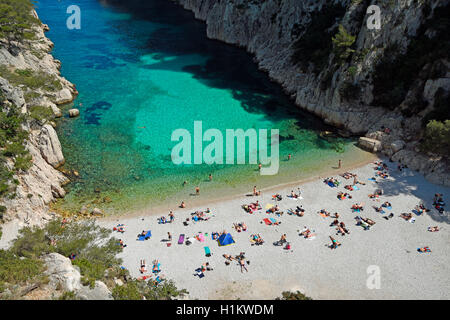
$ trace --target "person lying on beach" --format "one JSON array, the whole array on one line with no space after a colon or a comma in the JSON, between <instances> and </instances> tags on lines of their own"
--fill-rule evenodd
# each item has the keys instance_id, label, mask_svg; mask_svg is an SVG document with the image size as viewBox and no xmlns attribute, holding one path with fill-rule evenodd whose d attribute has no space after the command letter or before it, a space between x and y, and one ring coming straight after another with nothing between
<instances>
[{"instance_id":1,"label":"person lying on beach","mask_svg":"<svg viewBox=\"0 0 450 320\"><path fill-rule=\"evenodd\" d=\"M382 206L378 207L377 206L373 206L374 210L377 212L384 212L383 209L383 207Z\"/></svg>"},{"instance_id":2,"label":"person lying on beach","mask_svg":"<svg viewBox=\"0 0 450 320\"><path fill-rule=\"evenodd\" d=\"M356 176L355 174L348 172L346 172L340 176L344 177L345 179L349 179Z\"/></svg>"},{"instance_id":3,"label":"person lying on beach","mask_svg":"<svg viewBox=\"0 0 450 320\"><path fill-rule=\"evenodd\" d=\"M304 229L305 230L300 233L301 237L302 236L306 239L312 238L314 235L310 229L305 226Z\"/></svg>"},{"instance_id":4,"label":"person lying on beach","mask_svg":"<svg viewBox=\"0 0 450 320\"><path fill-rule=\"evenodd\" d=\"M185 208L186 206L185 202L183 200L180 205L180 208Z\"/></svg>"},{"instance_id":5,"label":"person lying on beach","mask_svg":"<svg viewBox=\"0 0 450 320\"><path fill-rule=\"evenodd\" d=\"M250 238L252 239L250 240L253 244L260 245L264 243L263 239L261 238L260 234L252 234Z\"/></svg>"},{"instance_id":6,"label":"person lying on beach","mask_svg":"<svg viewBox=\"0 0 450 320\"><path fill-rule=\"evenodd\" d=\"M241 273L243 273L244 268L247 273L248 271L248 270L245 264L245 260L243 258L239 260L239 262L241 269Z\"/></svg>"},{"instance_id":7,"label":"person lying on beach","mask_svg":"<svg viewBox=\"0 0 450 320\"><path fill-rule=\"evenodd\" d=\"M444 205L445 205L443 199L443 194L436 193L434 196L433 201L433 205L439 204Z\"/></svg>"},{"instance_id":8,"label":"person lying on beach","mask_svg":"<svg viewBox=\"0 0 450 320\"><path fill-rule=\"evenodd\" d=\"M119 246L120 244L121 248L124 248L128 245L124 244L124 243L122 239L119 239Z\"/></svg>"},{"instance_id":9,"label":"person lying on beach","mask_svg":"<svg viewBox=\"0 0 450 320\"><path fill-rule=\"evenodd\" d=\"M145 238L146 233L145 229L144 231L143 229L141 233L137 235L137 239L138 238L142 236L144 236Z\"/></svg>"},{"instance_id":10,"label":"person lying on beach","mask_svg":"<svg viewBox=\"0 0 450 320\"><path fill-rule=\"evenodd\" d=\"M290 197L296 199L300 197L300 193L298 194L296 194L292 189L291 192Z\"/></svg>"},{"instance_id":11,"label":"person lying on beach","mask_svg":"<svg viewBox=\"0 0 450 320\"><path fill-rule=\"evenodd\" d=\"M366 185L366 183L362 182L361 181L357 179L357 175L355 173L353 181L353 185L359 184L364 185Z\"/></svg>"},{"instance_id":12,"label":"person lying on beach","mask_svg":"<svg viewBox=\"0 0 450 320\"><path fill-rule=\"evenodd\" d=\"M282 196L279 194L274 194L276 195L272 195L272 200L280 201L282 200Z\"/></svg>"},{"instance_id":13,"label":"person lying on beach","mask_svg":"<svg viewBox=\"0 0 450 320\"><path fill-rule=\"evenodd\" d=\"M372 199L377 198L379 198L379 195L377 194L369 194L368 197Z\"/></svg>"},{"instance_id":14,"label":"person lying on beach","mask_svg":"<svg viewBox=\"0 0 450 320\"><path fill-rule=\"evenodd\" d=\"M343 229L345 233L349 234L349 231L346 227L344 222L340 222L340 224L339 224L342 229Z\"/></svg>"},{"instance_id":15,"label":"person lying on beach","mask_svg":"<svg viewBox=\"0 0 450 320\"><path fill-rule=\"evenodd\" d=\"M335 219L330 225L330 227L338 225L339 223L338 219Z\"/></svg>"},{"instance_id":16,"label":"person lying on beach","mask_svg":"<svg viewBox=\"0 0 450 320\"><path fill-rule=\"evenodd\" d=\"M337 197L339 200L343 200L347 198L352 199L352 196L351 195L347 193L339 192L337 196Z\"/></svg>"},{"instance_id":17,"label":"person lying on beach","mask_svg":"<svg viewBox=\"0 0 450 320\"><path fill-rule=\"evenodd\" d=\"M427 247L419 248L418 247L418 251L421 252L432 252L430 248L426 246Z\"/></svg>"},{"instance_id":18,"label":"person lying on beach","mask_svg":"<svg viewBox=\"0 0 450 320\"><path fill-rule=\"evenodd\" d=\"M124 225L123 224L119 224L115 227L113 227L113 231L115 231L123 233L125 232L124 227Z\"/></svg>"},{"instance_id":19,"label":"person lying on beach","mask_svg":"<svg viewBox=\"0 0 450 320\"><path fill-rule=\"evenodd\" d=\"M383 206L381 207L392 207L391 203L387 201L381 205Z\"/></svg>"},{"instance_id":20,"label":"person lying on beach","mask_svg":"<svg viewBox=\"0 0 450 320\"><path fill-rule=\"evenodd\" d=\"M363 230L368 230L370 229L370 225L365 222L360 216L356 216L355 219L357 222L357 226L361 226L365 229Z\"/></svg>"},{"instance_id":21,"label":"person lying on beach","mask_svg":"<svg viewBox=\"0 0 450 320\"><path fill-rule=\"evenodd\" d=\"M389 177L389 175L380 171L375 174L385 179Z\"/></svg>"},{"instance_id":22,"label":"person lying on beach","mask_svg":"<svg viewBox=\"0 0 450 320\"><path fill-rule=\"evenodd\" d=\"M159 218L158 221L159 224L165 224L167 221L165 217L166 216L163 216Z\"/></svg>"},{"instance_id":23,"label":"person lying on beach","mask_svg":"<svg viewBox=\"0 0 450 320\"><path fill-rule=\"evenodd\" d=\"M359 204L357 203L353 205L352 205L351 209L355 211L363 211L363 204Z\"/></svg>"},{"instance_id":24,"label":"person lying on beach","mask_svg":"<svg viewBox=\"0 0 450 320\"><path fill-rule=\"evenodd\" d=\"M428 231L433 232L438 232L440 230L438 226L433 226L435 227L428 227Z\"/></svg>"},{"instance_id":25,"label":"person lying on beach","mask_svg":"<svg viewBox=\"0 0 450 320\"><path fill-rule=\"evenodd\" d=\"M140 273L142 274L146 272L147 272L146 267L146 265L145 260L140 260Z\"/></svg>"},{"instance_id":26,"label":"person lying on beach","mask_svg":"<svg viewBox=\"0 0 450 320\"><path fill-rule=\"evenodd\" d=\"M228 254L223 254L223 256L226 260L231 261L235 260L234 259L234 257Z\"/></svg>"},{"instance_id":27,"label":"person lying on beach","mask_svg":"<svg viewBox=\"0 0 450 320\"><path fill-rule=\"evenodd\" d=\"M353 185L345 185L344 188L350 191L354 191Z\"/></svg>"},{"instance_id":28,"label":"person lying on beach","mask_svg":"<svg viewBox=\"0 0 450 320\"><path fill-rule=\"evenodd\" d=\"M431 209L427 209L423 204L418 204L420 205L416 205L415 210L420 214L421 214L425 212L429 212L430 210Z\"/></svg>"},{"instance_id":29,"label":"person lying on beach","mask_svg":"<svg viewBox=\"0 0 450 320\"><path fill-rule=\"evenodd\" d=\"M400 216L401 217L407 221L408 221L412 218L412 214L410 213L401 213Z\"/></svg>"},{"instance_id":30,"label":"person lying on beach","mask_svg":"<svg viewBox=\"0 0 450 320\"><path fill-rule=\"evenodd\" d=\"M340 217L339 213L337 212L334 213L334 218L337 219Z\"/></svg>"},{"instance_id":31,"label":"person lying on beach","mask_svg":"<svg viewBox=\"0 0 450 320\"><path fill-rule=\"evenodd\" d=\"M328 217L330 216L330 213L325 210L326 209L322 209L317 213L324 215Z\"/></svg>"},{"instance_id":32,"label":"person lying on beach","mask_svg":"<svg viewBox=\"0 0 450 320\"><path fill-rule=\"evenodd\" d=\"M246 231L247 229L247 225L246 227L245 223L233 223L233 226L237 232Z\"/></svg>"},{"instance_id":33,"label":"person lying on beach","mask_svg":"<svg viewBox=\"0 0 450 320\"><path fill-rule=\"evenodd\" d=\"M340 184L338 180L333 178L332 176L331 178L327 178L323 181L324 183L332 186L336 186L336 188Z\"/></svg>"},{"instance_id":34,"label":"person lying on beach","mask_svg":"<svg viewBox=\"0 0 450 320\"><path fill-rule=\"evenodd\" d=\"M155 273L161 272L160 271L159 266L159 262L158 260L154 260L153 263L152 272Z\"/></svg>"},{"instance_id":35,"label":"person lying on beach","mask_svg":"<svg viewBox=\"0 0 450 320\"><path fill-rule=\"evenodd\" d=\"M337 233L338 235L339 233L343 236L345 236L345 232L343 228L339 225L336 227Z\"/></svg>"},{"instance_id":36,"label":"person lying on beach","mask_svg":"<svg viewBox=\"0 0 450 320\"><path fill-rule=\"evenodd\" d=\"M362 220L371 226L372 226L376 223L374 221L368 218L362 218Z\"/></svg>"},{"instance_id":37,"label":"person lying on beach","mask_svg":"<svg viewBox=\"0 0 450 320\"><path fill-rule=\"evenodd\" d=\"M331 249L335 249L342 244L340 243L332 237L330 235L329 237L332 242L330 246Z\"/></svg>"}]
</instances>

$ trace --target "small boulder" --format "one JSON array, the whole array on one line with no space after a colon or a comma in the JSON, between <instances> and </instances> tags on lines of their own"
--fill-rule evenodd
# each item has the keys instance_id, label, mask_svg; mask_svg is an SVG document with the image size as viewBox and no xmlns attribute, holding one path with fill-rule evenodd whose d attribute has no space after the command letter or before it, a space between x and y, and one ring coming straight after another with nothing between
<instances>
[{"instance_id":1,"label":"small boulder","mask_svg":"<svg viewBox=\"0 0 450 320\"><path fill-rule=\"evenodd\" d=\"M74 108L75 109L71 109L67 112L69 112L69 116L73 118L74 117L75 117L79 116L80 112L79 110Z\"/></svg>"},{"instance_id":2,"label":"small boulder","mask_svg":"<svg viewBox=\"0 0 450 320\"><path fill-rule=\"evenodd\" d=\"M101 210L98 208L94 208L91 212L92 215L101 215L103 214Z\"/></svg>"}]
</instances>

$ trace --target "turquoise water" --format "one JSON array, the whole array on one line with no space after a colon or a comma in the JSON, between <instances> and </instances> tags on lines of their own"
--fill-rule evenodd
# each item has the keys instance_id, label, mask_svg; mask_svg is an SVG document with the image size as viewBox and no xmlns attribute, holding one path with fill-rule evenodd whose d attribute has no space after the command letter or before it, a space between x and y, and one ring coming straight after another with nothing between
<instances>
[{"instance_id":1,"label":"turquoise water","mask_svg":"<svg viewBox=\"0 0 450 320\"><path fill-rule=\"evenodd\" d=\"M75 209L92 202L112 212L130 211L143 207L178 204L182 200L192 202L190 194L196 185L200 186L203 199L251 190L252 185L260 187L301 179L336 164L338 158L345 159L346 164L363 161L367 155L353 147L353 141L340 138L322 139L319 134L322 130L331 130L315 117L298 110L281 91L278 85L271 83L265 74L259 71L249 55L242 50L207 38L204 23L194 20L192 14L166 0L130 1L98 1L94 0L68 1L40 0L36 9L42 21L51 27L47 35L55 44L53 55L62 62L61 74L78 87L79 95L74 103L81 113L80 118L70 119L66 116L58 123L58 131L66 161L64 169L78 171L81 176L68 185L69 193L60 204L63 209ZM280 169L276 176L260 176L255 164L239 165L174 165L171 160L171 151L177 142L171 142L171 134L175 129L184 128L192 132L195 120L203 121L203 132L209 128L218 128L224 135L226 129L280 129ZM69 30L66 26L66 7L75 3L81 8L81 30ZM209 172L213 174L213 182L208 181ZM285 161L288 153L292 154L291 161Z\"/></svg>"}]
</instances>

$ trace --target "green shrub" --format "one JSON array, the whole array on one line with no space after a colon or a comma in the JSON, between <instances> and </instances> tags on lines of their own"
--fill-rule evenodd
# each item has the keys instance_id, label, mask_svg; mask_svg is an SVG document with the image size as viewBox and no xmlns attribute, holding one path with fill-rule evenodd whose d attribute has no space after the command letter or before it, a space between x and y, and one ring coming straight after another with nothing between
<instances>
[{"instance_id":1,"label":"green shrub","mask_svg":"<svg viewBox=\"0 0 450 320\"><path fill-rule=\"evenodd\" d=\"M34 6L32 1L28 0L2 0L0 3L0 38L4 38L8 40L19 40L23 38L30 38L32 34L29 30L32 26L37 24L39 20L34 17L31 13Z\"/></svg>"},{"instance_id":2,"label":"green shrub","mask_svg":"<svg viewBox=\"0 0 450 320\"><path fill-rule=\"evenodd\" d=\"M340 24L338 28L338 33L332 38L333 46L333 51L338 60L341 64L349 59L355 51L352 47L354 45L356 37L347 32L347 30Z\"/></svg>"},{"instance_id":3,"label":"green shrub","mask_svg":"<svg viewBox=\"0 0 450 320\"><path fill-rule=\"evenodd\" d=\"M5 288L5 284L23 284L41 275L44 270L43 264L40 260L32 258L21 258L11 252L0 249L0 285Z\"/></svg>"},{"instance_id":4,"label":"green shrub","mask_svg":"<svg viewBox=\"0 0 450 320\"><path fill-rule=\"evenodd\" d=\"M121 286L115 286L112 291L112 295L114 299L115 300L142 300L143 295L140 293L144 289L140 289L138 286L138 282L139 281L135 280L133 281L129 281L125 284Z\"/></svg>"},{"instance_id":5,"label":"green shrub","mask_svg":"<svg viewBox=\"0 0 450 320\"><path fill-rule=\"evenodd\" d=\"M445 120L444 122L432 120L427 124L425 131L423 142L421 143L421 147L423 151L427 151L446 156L450 156L450 120Z\"/></svg>"},{"instance_id":6,"label":"green shrub","mask_svg":"<svg viewBox=\"0 0 450 320\"><path fill-rule=\"evenodd\" d=\"M282 293L282 297L280 298L276 298L276 300L312 300L312 298L308 297L299 291L293 292L285 291L283 292Z\"/></svg>"},{"instance_id":7,"label":"green shrub","mask_svg":"<svg viewBox=\"0 0 450 320\"><path fill-rule=\"evenodd\" d=\"M43 106L32 106L29 111L30 117L39 121L40 121L52 119L54 118L53 110L52 112L51 108Z\"/></svg>"},{"instance_id":8,"label":"green shrub","mask_svg":"<svg viewBox=\"0 0 450 320\"><path fill-rule=\"evenodd\" d=\"M13 243L11 250L18 255L32 258L36 258L44 254L51 252L56 252L67 257L72 254L76 254L76 258L72 263L79 266L81 275L85 278L85 282L91 284L103 278L106 269L110 267L121 263L120 259L116 258L116 254L122 250L118 244L118 240L110 237L111 230L97 226L94 221L88 220L84 221L67 223L63 228L60 219L50 221L44 228L35 227L31 228L26 227L20 230L19 236ZM52 240L56 242L55 247L51 243Z\"/></svg>"}]
</instances>

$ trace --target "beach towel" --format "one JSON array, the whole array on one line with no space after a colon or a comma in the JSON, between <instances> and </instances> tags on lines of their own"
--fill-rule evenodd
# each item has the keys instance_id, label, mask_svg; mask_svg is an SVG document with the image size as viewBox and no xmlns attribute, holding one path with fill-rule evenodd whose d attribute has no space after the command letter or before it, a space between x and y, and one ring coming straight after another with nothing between
<instances>
[{"instance_id":1,"label":"beach towel","mask_svg":"<svg viewBox=\"0 0 450 320\"><path fill-rule=\"evenodd\" d=\"M360 190L358 186L357 188L356 184L354 187L353 185L353 189L356 190Z\"/></svg>"},{"instance_id":2,"label":"beach towel","mask_svg":"<svg viewBox=\"0 0 450 320\"><path fill-rule=\"evenodd\" d=\"M144 235L145 240L150 238L151 236L151 230L148 230L145 236Z\"/></svg>"},{"instance_id":3,"label":"beach towel","mask_svg":"<svg viewBox=\"0 0 450 320\"><path fill-rule=\"evenodd\" d=\"M331 187L335 187L335 184L333 182L329 181L328 180L328 185Z\"/></svg>"},{"instance_id":4,"label":"beach towel","mask_svg":"<svg viewBox=\"0 0 450 320\"><path fill-rule=\"evenodd\" d=\"M327 218L327 215L325 213L319 212L319 216L320 215L325 218Z\"/></svg>"},{"instance_id":5,"label":"beach towel","mask_svg":"<svg viewBox=\"0 0 450 320\"><path fill-rule=\"evenodd\" d=\"M266 204L266 207L264 208L269 209L271 208L275 205L272 204Z\"/></svg>"},{"instance_id":6,"label":"beach towel","mask_svg":"<svg viewBox=\"0 0 450 320\"><path fill-rule=\"evenodd\" d=\"M277 222L276 219L272 218L269 218L272 223L276 223Z\"/></svg>"},{"instance_id":7,"label":"beach towel","mask_svg":"<svg viewBox=\"0 0 450 320\"><path fill-rule=\"evenodd\" d=\"M210 257L211 255L210 248L206 246L205 248L204 246L205 255L206 257Z\"/></svg>"},{"instance_id":8,"label":"beach towel","mask_svg":"<svg viewBox=\"0 0 450 320\"><path fill-rule=\"evenodd\" d=\"M386 210L392 210L392 208L393 207L389 206L384 208L388 209Z\"/></svg>"},{"instance_id":9,"label":"beach towel","mask_svg":"<svg viewBox=\"0 0 450 320\"><path fill-rule=\"evenodd\" d=\"M143 235L139 235L138 239L136 240L140 241L144 241L145 240L145 236Z\"/></svg>"},{"instance_id":10,"label":"beach towel","mask_svg":"<svg viewBox=\"0 0 450 320\"><path fill-rule=\"evenodd\" d=\"M374 178L370 178L367 180L372 181L376 181L376 179Z\"/></svg>"},{"instance_id":11,"label":"beach towel","mask_svg":"<svg viewBox=\"0 0 450 320\"><path fill-rule=\"evenodd\" d=\"M178 242L178 244L183 244L185 236L185 234L180 234Z\"/></svg>"},{"instance_id":12,"label":"beach towel","mask_svg":"<svg viewBox=\"0 0 450 320\"><path fill-rule=\"evenodd\" d=\"M197 273L196 275L200 278L203 278L204 276L204 274L201 270L201 268L199 268L195 270Z\"/></svg>"},{"instance_id":13,"label":"beach towel","mask_svg":"<svg viewBox=\"0 0 450 320\"><path fill-rule=\"evenodd\" d=\"M157 270L152 270L152 273L156 273L160 272L160 263L158 263L157 266Z\"/></svg>"},{"instance_id":14,"label":"beach towel","mask_svg":"<svg viewBox=\"0 0 450 320\"><path fill-rule=\"evenodd\" d=\"M263 221L264 221L266 225L270 225L273 223L267 218L263 219Z\"/></svg>"},{"instance_id":15,"label":"beach towel","mask_svg":"<svg viewBox=\"0 0 450 320\"><path fill-rule=\"evenodd\" d=\"M204 242L205 240L205 238L203 234L201 232L198 236L198 240L201 242Z\"/></svg>"}]
</instances>

